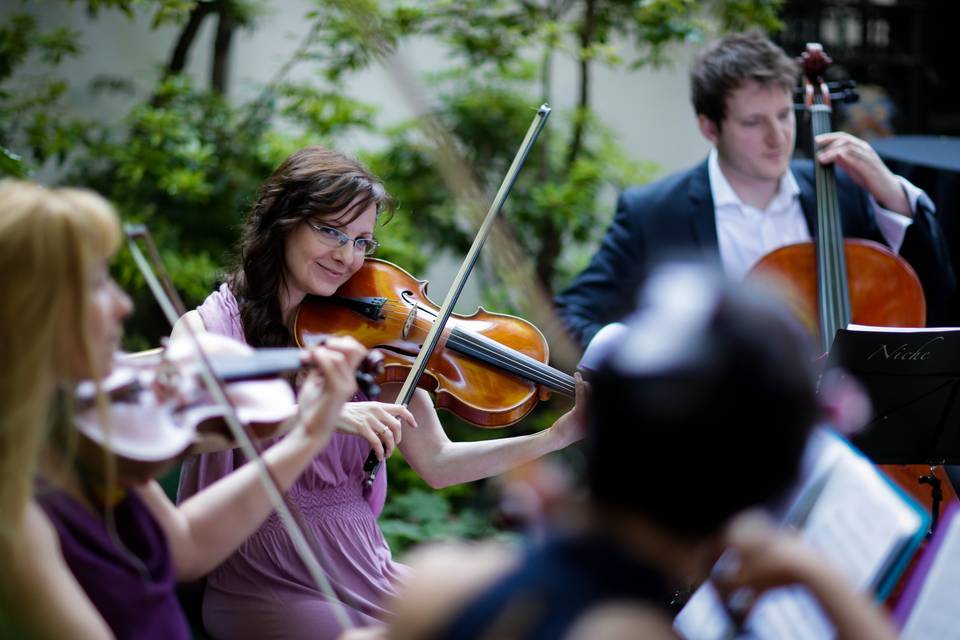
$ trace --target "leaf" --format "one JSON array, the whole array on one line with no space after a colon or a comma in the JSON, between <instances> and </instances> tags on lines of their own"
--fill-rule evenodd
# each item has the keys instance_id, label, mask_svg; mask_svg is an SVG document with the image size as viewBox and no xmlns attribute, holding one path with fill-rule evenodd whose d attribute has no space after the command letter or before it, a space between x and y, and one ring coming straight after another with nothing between
<instances>
[{"instance_id":1,"label":"leaf","mask_svg":"<svg viewBox=\"0 0 960 640\"><path fill-rule=\"evenodd\" d=\"M4 147L0 146L0 174L21 178L26 177L27 173L26 166L21 157Z\"/></svg>"}]
</instances>

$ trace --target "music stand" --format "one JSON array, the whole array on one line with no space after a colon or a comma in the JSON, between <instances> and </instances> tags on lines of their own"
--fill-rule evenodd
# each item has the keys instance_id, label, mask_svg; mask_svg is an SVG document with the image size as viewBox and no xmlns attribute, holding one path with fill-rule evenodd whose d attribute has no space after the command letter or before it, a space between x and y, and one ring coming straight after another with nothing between
<instances>
[{"instance_id":1,"label":"music stand","mask_svg":"<svg viewBox=\"0 0 960 640\"><path fill-rule=\"evenodd\" d=\"M960 464L960 328L905 329L851 325L836 333L826 367L840 367L859 381L869 394L874 410L873 419L850 440L876 464L929 465ZM936 524L941 495L939 480L932 474L917 479L922 483L930 484L933 495L932 529Z\"/></svg>"}]
</instances>

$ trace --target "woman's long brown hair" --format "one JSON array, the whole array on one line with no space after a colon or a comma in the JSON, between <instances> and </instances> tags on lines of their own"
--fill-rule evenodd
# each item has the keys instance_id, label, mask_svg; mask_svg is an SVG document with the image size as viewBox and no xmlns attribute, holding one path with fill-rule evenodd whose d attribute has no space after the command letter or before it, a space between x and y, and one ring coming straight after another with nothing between
<instances>
[{"instance_id":1,"label":"woman's long brown hair","mask_svg":"<svg viewBox=\"0 0 960 640\"><path fill-rule=\"evenodd\" d=\"M283 322L278 295L286 280L285 240L295 227L312 218L326 219L336 226L348 225L374 203L379 214L385 210L392 210L393 202L380 181L358 162L338 152L318 146L312 146L297 151L285 160L262 185L257 200L244 224L237 265L227 279L227 283L238 302L245 338L250 345L258 347L287 346L293 342L290 330Z\"/></svg>"}]
</instances>

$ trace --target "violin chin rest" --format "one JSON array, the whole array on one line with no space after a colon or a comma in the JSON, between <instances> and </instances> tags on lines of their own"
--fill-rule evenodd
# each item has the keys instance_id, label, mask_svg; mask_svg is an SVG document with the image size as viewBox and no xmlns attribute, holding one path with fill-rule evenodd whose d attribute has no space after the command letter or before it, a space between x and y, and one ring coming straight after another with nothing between
<instances>
[{"instance_id":1,"label":"violin chin rest","mask_svg":"<svg viewBox=\"0 0 960 640\"><path fill-rule=\"evenodd\" d=\"M109 406L107 426L101 425L99 413L95 407L77 415L74 422L82 434L98 445L111 451L120 457L143 462L156 462L173 459L188 448L195 438L195 429L182 427L175 418L168 405L162 404L150 398L146 398L134 403L115 402ZM143 396L153 396L144 392Z\"/></svg>"}]
</instances>

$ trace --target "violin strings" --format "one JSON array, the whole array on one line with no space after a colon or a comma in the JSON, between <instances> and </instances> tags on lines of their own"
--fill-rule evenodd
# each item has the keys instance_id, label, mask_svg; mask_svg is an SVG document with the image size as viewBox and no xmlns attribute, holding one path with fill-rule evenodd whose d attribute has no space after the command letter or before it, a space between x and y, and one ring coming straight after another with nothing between
<instances>
[{"instance_id":1,"label":"violin strings","mask_svg":"<svg viewBox=\"0 0 960 640\"><path fill-rule=\"evenodd\" d=\"M483 361L494 364L526 379L548 386L554 390L575 395L575 382L572 376L551 367L521 352L512 349L485 336L456 327L454 327L448 340L448 345L457 350L470 349L464 354L473 356ZM414 320L414 324L422 329L424 324L429 325L431 321Z\"/></svg>"},{"instance_id":2,"label":"violin strings","mask_svg":"<svg viewBox=\"0 0 960 640\"><path fill-rule=\"evenodd\" d=\"M447 342L450 347L483 361L497 366L528 380L571 395L575 395L575 382L572 376L559 371L527 355L512 349L480 334L453 327ZM394 301L387 301L382 308L390 307L404 309L400 311L385 310L386 317L393 319L406 318L409 314L409 307L402 303ZM426 332L433 322L416 317L411 325Z\"/></svg>"},{"instance_id":3,"label":"violin strings","mask_svg":"<svg viewBox=\"0 0 960 640\"><path fill-rule=\"evenodd\" d=\"M489 364L494 365L529 381L545 385L556 391L566 393L571 396L575 394L575 382L572 377L524 354L503 345L484 336L455 327L448 339L447 343L450 348ZM432 322L423 320L415 320L413 325L424 331ZM402 314L386 312L396 317ZM401 316L406 317L405 311Z\"/></svg>"},{"instance_id":4,"label":"violin strings","mask_svg":"<svg viewBox=\"0 0 960 640\"><path fill-rule=\"evenodd\" d=\"M572 394L575 390L575 383L572 377L562 373L524 354L505 347L486 337L454 327L448 343L473 351L477 356L494 364L499 364L502 368L554 389Z\"/></svg>"}]
</instances>

